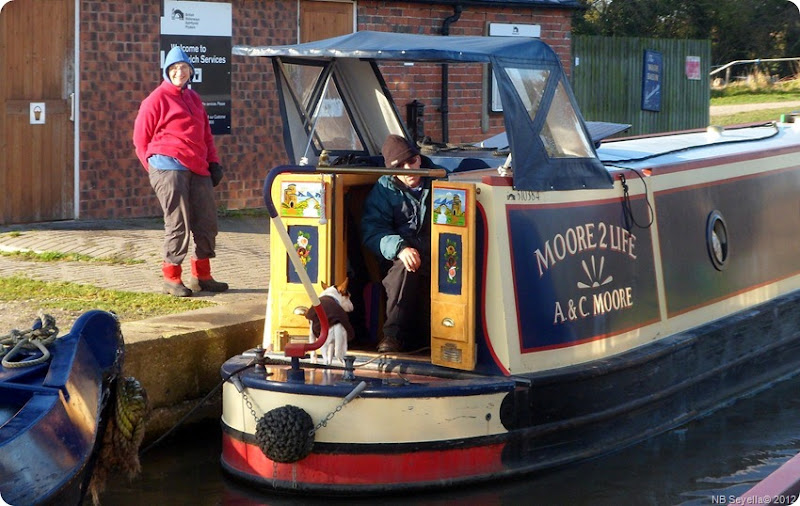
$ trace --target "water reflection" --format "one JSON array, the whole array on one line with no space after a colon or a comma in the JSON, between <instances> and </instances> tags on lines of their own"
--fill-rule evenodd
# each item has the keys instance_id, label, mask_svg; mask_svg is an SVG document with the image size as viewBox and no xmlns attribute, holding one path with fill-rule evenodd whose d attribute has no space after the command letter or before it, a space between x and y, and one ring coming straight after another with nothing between
<instances>
[{"instance_id":1,"label":"water reflection","mask_svg":"<svg viewBox=\"0 0 800 506\"><path fill-rule=\"evenodd\" d=\"M304 504L324 506L381 504L394 505L584 505L710 505L714 496L739 495L800 451L800 398L794 395L800 384L799 377L773 385L771 389L751 396L680 428L607 456L523 479L416 495L399 494L395 497L325 499L258 493L224 476L219 464L220 430L217 423L193 427L146 454L142 460L143 475L131 483L122 480L110 484L102 499L104 505L180 504L242 506L268 505L273 506Z\"/></svg>"}]
</instances>

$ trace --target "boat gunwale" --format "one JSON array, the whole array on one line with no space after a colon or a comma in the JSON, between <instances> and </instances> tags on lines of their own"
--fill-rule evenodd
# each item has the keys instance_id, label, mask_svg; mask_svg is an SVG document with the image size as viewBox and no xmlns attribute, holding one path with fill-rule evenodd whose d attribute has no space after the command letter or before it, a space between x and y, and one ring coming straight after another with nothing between
<instances>
[{"instance_id":1,"label":"boat gunwale","mask_svg":"<svg viewBox=\"0 0 800 506\"><path fill-rule=\"evenodd\" d=\"M351 393L360 381L366 381L367 387L359 393L359 397L378 399L445 397L462 397L486 395L511 392L519 384L514 378L503 376L486 376L476 375L460 378L450 378L412 373L403 373L399 375L377 371L373 377L356 376L354 380L344 380L329 384L312 384L288 379L272 380L263 373L251 369L236 374L244 387L270 392L329 397L344 397ZM404 380L411 375L417 376L417 381L426 377L438 382L434 385ZM405 381L401 384L391 384L380 378L384 375L388 378L396 377ZM229 373L225 368L235 366L230 360L222 366L222 372L226 377ZM329 368L334 374L343 375L344 370ZM288 364L279 368L286 369L290 368ZM271 366L267 366L268 373Z\"/></svg>"}]
</instances>

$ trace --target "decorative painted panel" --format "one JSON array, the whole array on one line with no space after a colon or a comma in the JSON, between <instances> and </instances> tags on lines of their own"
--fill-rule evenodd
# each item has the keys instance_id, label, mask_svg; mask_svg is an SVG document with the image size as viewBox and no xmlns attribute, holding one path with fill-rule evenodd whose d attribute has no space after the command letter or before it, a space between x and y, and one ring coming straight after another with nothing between
<instances>
[{"instance_id":1,"label":"decorative painted panel","mask_svg":"<svg viewBox=\"0 0 800 506\"><path fill-rule=\"evenodd\" d=\"M440 293L459 295L462 289L463 253L462 239L461 235L446 233L439 234L439 249L438 268L439 272L438 279L438 289Z\"/></svg>"},{"instance_id":2,"label":"decorative painted panel","mask_svg":"<svg viewBox=\"0 0 800 506\"><path fill-rule=\"evenodd\" d=\"M437 187L433 189L432 208L432 212L434 223L438 224L465 227L468 219L466 210L467 208L467 195L465 190L450 188Z\"/></svg>"},{"instance_id":3,"label":"decorative painted panel","mask_svg":"<svg viewBox=\"0 0 800 506\"><path fill-rule=\"evenodd\" d=\"M307 272L312 283L318 283L319 263L319 241L318 228L315 226L296 225L288 227L287 231L302 262ZM290 283L296 283L300 285L301 281L287 255L286 259L287 265L287 281Z\"/></svg>"},{"instance_id":4,"label":"decorative painted panel","mask_svg":"<svg viewBox=\"0 0 800 506\"><path fill-rule=\"evenodd\" d=\"M324 205L322 196L325 185L321 182L309 182L285 181L281 183L281 193L280 214L284 217L297 217L320 218L322 206Z\"/></svg>"}]
</instances>

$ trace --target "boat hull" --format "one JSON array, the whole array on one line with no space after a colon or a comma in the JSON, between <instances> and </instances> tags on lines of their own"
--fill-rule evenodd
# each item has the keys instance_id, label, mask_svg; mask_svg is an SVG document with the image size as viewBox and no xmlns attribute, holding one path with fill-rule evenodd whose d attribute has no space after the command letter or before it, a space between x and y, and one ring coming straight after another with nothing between
<instances>
[{"instance_id":1,"label":"boat hull","mask_svg":"<svg viewBox=\"0 0 800 506\"><path fill-rule=\"evenodd\" d=\"M292 383L284 373L289 366L270 366L252 382L248 370L238 376L244 384L242 393L229 380L224 391L222 468L235 478L266 489L331 495L371 494L445 487L537 472L606 453L634 443L673 428L797 372L800 357L800 294L795 292L737 314L608 359L561 370L493 379L498 390L479 402L470 398L465 405L478 405L485 411L484 420L498 418L500 429L477 423L458 426L457 406L465 404L466 390L427 396L425 375L414 376L409 387L394 386L392 396L400 396L397 390L416 388L415 395L400 399L411 400L422 417L387 408L386 392L373 382L351 403L336 411L336 406L357 381L406 377L395 372L414 365L396 363L371 376L358 372L354 381L342 383L339 371L307 367L305 381ZM255 432L256 414L288 404L307 409L316 425L330 412L335 413L318 432L310 455L295 462L274 462L260 449ZM247 355L232 358L223 368L223 376L247 363ZM457 437L440 437L442 419L447 418ZM311 377L326 374L328 384L309 384ZM340 390L322 401L327 387ZM437 419L437 411L451 416ZM306 395L315 388L320 395ZM464 377L461 382L478 381ZM430 376L430 382L443 381ZM493 378L482 378L483 385ZM395 421L386 426L385 418Z\"/></svg>"},{"instance_id":2,"label":"boat hull","mask_svg":"<svg viewBox=\"0 0 800 506\"><path fill-rule=\"evenodd\" d=\"M222 465L226 471L236 478L261 487L327 495L378 494L401 490L418 490L454 485L461 482L485 478L504 471L502 460L503 443L494 442L463 448L463 443L452 443L443 447L425 448L425 445L415 444L398 447L391 452L385 444L350 452L346 447L331 447L328 454L323 447L299 463L285 464L276 463L265 456L258 446L248 443L240 437L227 433L223 437Z\"/></svg>"}]
</instances>

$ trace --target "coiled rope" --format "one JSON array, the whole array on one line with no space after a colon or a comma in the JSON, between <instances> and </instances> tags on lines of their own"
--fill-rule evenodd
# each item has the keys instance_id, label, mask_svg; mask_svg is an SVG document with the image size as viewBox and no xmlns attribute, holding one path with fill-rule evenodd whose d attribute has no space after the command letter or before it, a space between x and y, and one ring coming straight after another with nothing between
<instances>
[{"instance_id":1,"label":"coiled rope","mask_svg":"<svg viewBox=\"0 0 800 506\"><path fill-rule=\"evenodd\" d=\"M48 361L51 354L47 347L54 342L58 335L59 330L55 323L55 319L50 315L40 312L31 329L24 331L13 329L7 334L0 337L0 354L2 366L8 369L33 366ZM24 352L36 351L37 350L42 354L38 357L25 360L11 360Z\"/></svg>"}]
</instances>

